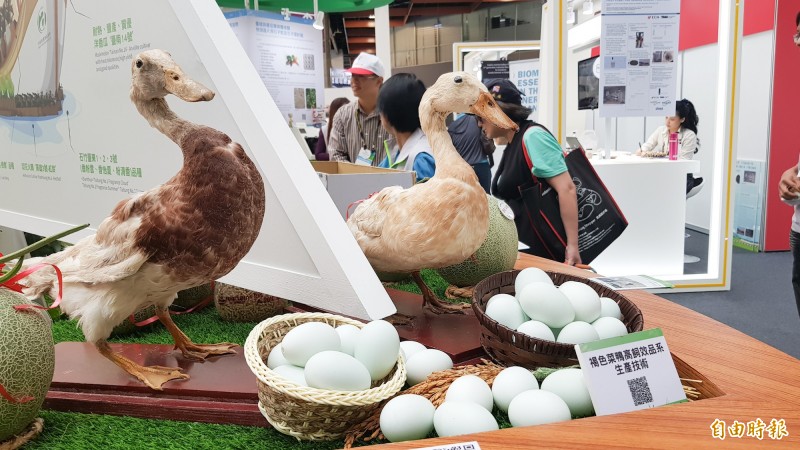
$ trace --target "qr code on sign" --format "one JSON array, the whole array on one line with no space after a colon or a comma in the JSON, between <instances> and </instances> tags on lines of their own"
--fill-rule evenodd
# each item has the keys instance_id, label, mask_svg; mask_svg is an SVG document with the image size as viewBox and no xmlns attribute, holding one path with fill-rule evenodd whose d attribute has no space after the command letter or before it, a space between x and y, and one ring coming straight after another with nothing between
<instances>
[{"instance_id":1,"label":"qr code on sign","mask_svg":"<svg viewBox=\"0 0 800 450\"><path fill-rule=\"evenodd\" d=\"M315 62L314 55L312 54L304 54L303 57L303 66L304 70L315 70Z\"/></svg>"},{"instance_id":2,"label":"qr code on sign","mask_svg":"<svg viewBox=\"0 0 800 450\"><path fill-rule=\"evenodd\" d=\"M645 376L641 377L628 380L628 386L635 406L654 402L653 401L653 397Z\"/></svg>"}]
</instances>

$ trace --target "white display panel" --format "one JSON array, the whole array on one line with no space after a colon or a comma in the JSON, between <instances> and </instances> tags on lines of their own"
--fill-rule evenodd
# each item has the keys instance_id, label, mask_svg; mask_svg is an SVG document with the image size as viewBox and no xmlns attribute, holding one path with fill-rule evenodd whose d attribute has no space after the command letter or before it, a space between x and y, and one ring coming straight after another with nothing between
<instances>
[{"instance_id":1,"label":"white display panel","mask_svg":"<svg viewBox=\"0 0 800 450\"><path fill-rule=\"evenodd\" d=\"M294 122L311 123L321 123L324 117L323 103L324 87L324 60L322 32L313 28L313 18L304 18L292 16L286 21L282 15L270 12L250 10L226 12L225 16L248 55L272 98L287 121L290 114Z\"/></svg>"},{"instance_id":2,"label":"white display panel","mask_svg":"<svg viewBox=\"0 0 800 450\"><path fill-rule=\"evenodd\" d=\"M168 50L187 75L218 93L212 102L189 104L170 96L166 99L179 117L219 129L241 144L260 168L266 185L266 213L259 238L241 264L222 281L307 304L362 318L380 318L396 310L335 208L217 5L212 0L112 2L51 0L25 1L21 3L19 33L12 37L21 49L0 62L0 79L11 78L15 89L12 105L0 102L0 215L0 224L44 235L63 230L68 224L91 223L95 228L119 201L164 182L181 168L181 149L142 119L130 101L130 62L139 51L156 48ZM45 67L38 83L30 84L30 76ZM94 231L88 229L69 238L73 241Z\"/></svg>"}]
</instances>

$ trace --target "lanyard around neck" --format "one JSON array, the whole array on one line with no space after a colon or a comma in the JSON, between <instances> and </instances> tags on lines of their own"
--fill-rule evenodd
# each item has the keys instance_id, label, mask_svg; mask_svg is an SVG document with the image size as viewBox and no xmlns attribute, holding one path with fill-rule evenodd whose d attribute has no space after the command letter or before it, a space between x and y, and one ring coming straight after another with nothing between
<instances>
[{"instance_id":1,"label":"lanyard around neck","mask_svg":"<svg viewBox=\"0 0 800 450\"><path fill-rule=\"evenodd\" d=\"M365 134L363 129L364 127L362 120L359 120L360 109L357 103L354 114L358 129L360 138L361 138L362 148L367 149L367 143ZM375 151L377 149L368 149L371 151ZM366 119L366 115L363 120L364 122Z\"/></svg>"}]
</instances>

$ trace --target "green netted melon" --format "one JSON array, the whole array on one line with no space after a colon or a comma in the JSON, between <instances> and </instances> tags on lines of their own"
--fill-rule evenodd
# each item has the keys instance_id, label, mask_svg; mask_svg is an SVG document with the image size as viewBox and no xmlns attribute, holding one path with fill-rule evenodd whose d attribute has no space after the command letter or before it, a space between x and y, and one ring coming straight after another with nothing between
<instances>
[{"instance_id":1,"label":"green netted melon","mask_svg":"<svg viewBox=\"0 0 800 450\"><path fill-rule=\"evenodd\" d=\"M488 196L489 202L489 226L487 238L475 253L475 258L468 259L458 264L438 269L438 273L450 284L460 287L473 286L488 276L512 269L516 261L518 253L518 235L514 220L508 217L501 212L498 202L494 197ZM506 204L502 207L508 208Z\"/></svg>"},{"instance_id":2,"label":"green netted melon","mask_svg":"<svg viewBox=\"0 0 800 450\"><path fill-rule=\"evenodd\" d=\"M270 295L218 282L215 286L214 295L215 306L222 320L234 322L259 322L276 315L282 314L289 303L284 299Z\"/></svg>"},{"instance_id":3,"label":"green netted melon","mask_svg":"<svg viewBox=\"0 0 800 450\"><path fill-rule=\"evenodd\" d=\"M176 311L187 310L196 306L204 300L210 297L214 292L214 283L209 283L179 291L177 297L171 306L171 309Z\"/></svg>"},{"instance_id":4,"label":"green netted melon","mask_svg":"<svg viewBox=\"0 0 800 450\"><path fill-rule=\"evenodd\" d=\"M152 305L139 310L133 315L133 320L129 317L115 327L112 331L111 336L118 337L127 335L137 330L145 328L154 323L159 321L157 320L147 325L143 325L137 326L136 324L146 320L155 316L156 312L155 307Z\"/></svg>"},{"instance_id":5,"label":"green netted melon","mask_svg":"<svg viewBox=\"0 0 800 450\"><path fill-rule=\"evenodd\" d=\"M54 345L51 329L52 323L48 313L38 310L16 311L14 305L30 304L22 295L0 287L0 384L13 398L18 399L30 396L33 400L22 403L13 403L0 396L0 444L23 431L37 416L53 378L55 361L54 356Z\"/></svg>"},{"instance_id":6,"label":"green netted melon","mask_svg":"<svg viewBox=\"0 0 800 450\"><path fill-rule=\"evenodd\" d=\"M210 283L179 291L175 300L170 307L170 311L181 312L195 307L214 293L214 283ZM136 324L153 317L157 314L154 306L148 306L136 312L133 316L133 321L130 317L126 319L112 330L112 336L125 336L139 329L147 327L147 325L137 326Z\"/></svg>"}]
</instances>

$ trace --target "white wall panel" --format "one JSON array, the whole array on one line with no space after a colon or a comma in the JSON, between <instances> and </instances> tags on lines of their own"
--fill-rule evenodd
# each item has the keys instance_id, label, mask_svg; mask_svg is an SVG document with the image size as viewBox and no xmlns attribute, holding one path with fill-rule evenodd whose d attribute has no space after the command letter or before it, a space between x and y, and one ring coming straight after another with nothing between
<instances>
[{"instance_id":1,"label":"white wall panel","mask_svg":"<svg viewBox=\"0 0 800 450\"><path fill-rule=\"evenodd\" d=\"M738 159L766 160L769 141L769 132L771 84L773 61L773 51L774 31L768 31L745 37L742 47L742 60L741 79L742 91L738 122Z\"/></svg>"}]
</instances>

